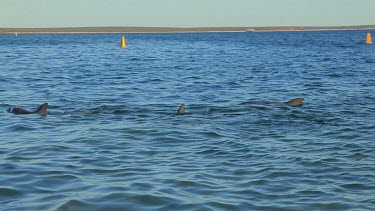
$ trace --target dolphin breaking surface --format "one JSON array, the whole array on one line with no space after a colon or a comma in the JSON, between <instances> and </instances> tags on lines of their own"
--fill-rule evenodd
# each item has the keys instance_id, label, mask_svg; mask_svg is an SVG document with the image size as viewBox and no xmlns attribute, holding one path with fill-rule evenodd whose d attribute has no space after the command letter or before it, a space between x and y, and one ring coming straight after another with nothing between
<instances>
[{"instance_id":1,"label":"dolphin breaking surface","mask_svg":"<svg viewBox=\"0 0 375 211\"><path fill-rule=\"evenodd\" d=\"M39 108L34 111L30 111L20 107L12 107L8 109L9 114L10 113L19 114L34 114L47 115L47 111L48 103L43 103L45 104L42 104Z\"/></svg>"},{"instance_id":2,"label":"dolphin breaking surface","mask_svg":"<svg viewBox=\"0 0 375 211\"><path fill-rule=\"evenodd\" d=\"M241 103L242 105L249 104L269 104L284 105L296 107L298 107L302 106L302 102L304 101L304 98L296 98L294 99L286 102L282 102L264 101L249 101ZM184 103L182 104L181 104L177 112L177 115L182 115L186 114L186 108Z\"/></svg>"},{"instance_id":3,"label":"dolphin breaking surface","mask_svg":"<svg viewBox=\"0 0 375 211\"><path fill-rule=\"evenodd\" d=\"M9 114L10 113L19 114L34 114L47 115L48 113L47 111L48 103L43 103L39 108L34 111L30 111L20 107L15 106L8 109ZM294 99L286 102L282 102L262 101L249 101L241 103L242 104L276 104L281 105L298 106L302 106L302 102L304 101L304 98L296 98ZM178 115L182 115L186 114L186 108L184 103L182 104L181 104L176 114Z\"/></svg>"},{"instance_id":4,"label":"dolphin breaking surface","mask_svg":"<svg viewBox=\"0 0 375 211\"><path fill-rule=\"evenodd\" d=\"M241 104L277 104L293 106L301 106L303 101L304 101L304 98L295 98L295 99L285 102L280 102L264 101L248 101Z\"/></svg>"}]
</instances>

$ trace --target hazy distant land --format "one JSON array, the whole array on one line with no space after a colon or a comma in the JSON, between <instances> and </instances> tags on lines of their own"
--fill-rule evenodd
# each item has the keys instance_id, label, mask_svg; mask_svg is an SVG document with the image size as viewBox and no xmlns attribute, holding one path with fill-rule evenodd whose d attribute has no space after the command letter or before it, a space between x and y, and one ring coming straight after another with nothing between
<instances>
[{"instance_id":1,"label":"hazy distant land","mask_svg":"<svg viewBox=\"0 0 375 211\"><path fill-rule=\"evenodd\" d=\"M315 26L308 26L304 27L300 26L290 26L268 27L208 27L186 28L155 27L74 27L52 28L0 28L0 34L20 33L29 34L36 34L75 33L79 34L82 33L176 33L199 32L262 32L285 31L310 31L333 30L375 30L375 25L361 25L357 26L329 26L325 27Z\"/></svg>"}]
</instances>

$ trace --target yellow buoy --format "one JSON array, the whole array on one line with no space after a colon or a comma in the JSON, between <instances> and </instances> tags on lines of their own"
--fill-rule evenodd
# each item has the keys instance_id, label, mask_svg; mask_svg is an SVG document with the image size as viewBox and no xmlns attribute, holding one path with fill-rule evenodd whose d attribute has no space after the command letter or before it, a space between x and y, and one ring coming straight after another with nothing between
<instances>
[{"instance_id":1,"label":"yellow buoy","mask_svg":"<svg viewBox=\"0 0 375 211\"><path fill-rule=\"evenodd\" d=\"M371 34L369 33L367 33L366 44L373 44L371 37Z\"/></svg>"},{"instance_id":2,"label":"yellow buoy","mask_svg":"<svg viewBox=\"0 0 375 211\"><path fill-rule=\"evenodd\" d=\"M121 43L120 47L122 48L126 48L126 43L125 38L126 37L122 36Z\"/></svg>"}]
</instances>

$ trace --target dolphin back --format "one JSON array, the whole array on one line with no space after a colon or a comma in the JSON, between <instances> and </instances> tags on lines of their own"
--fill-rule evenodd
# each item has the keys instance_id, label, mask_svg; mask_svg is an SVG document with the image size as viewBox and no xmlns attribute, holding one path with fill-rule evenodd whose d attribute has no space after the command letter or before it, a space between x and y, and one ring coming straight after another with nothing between
<instances>
[{"instance_id":1,"label":"dolphin back","mask_svg":"<svg viewBox=\"0 0 375 211\"><path fill-rule=\"evenodd\" d=\"M29 111L25 109L18 107L12 107L8 109L9 114L10 113L19 114L33 114L34 112Z\"/></svg>"},{"instance_id":2,"label":"dolphin back","mask_svg":"<svg viewBox=\"0 0 375 211\"><path fill-rule=\"evenodd\" d=\"M43 104L33 113L43 115L47 115L48 112L47 111L48 103L45 103Z\"/></svg>"},{"instance_id":3,"label":"dolphin back","mask_svg":"<svg viewBox=\"0 0 375 211\"><path fill-rule=\"evenodd\" d=\"M178 110L177 113L178 115L182 115L185 114L185 104L181 104L181 105Z\"/></svg>"},{"instance_id":4,"label":"dolphin back","mask_svg":"<svg viewBox=\"0 0 375 211\"><path fill-rule=\"evenodd\" d=\"M290 101L289 101L285 103L291 106L301 106L304 99L305 98L298 98L294 99Z\"/></svg>"}]
</instances>

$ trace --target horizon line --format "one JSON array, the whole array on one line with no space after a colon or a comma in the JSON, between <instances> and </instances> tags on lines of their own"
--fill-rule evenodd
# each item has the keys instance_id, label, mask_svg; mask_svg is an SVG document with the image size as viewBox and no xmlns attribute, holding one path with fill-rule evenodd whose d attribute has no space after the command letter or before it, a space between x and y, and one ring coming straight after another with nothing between
<instances>
[{"instance_id":1,"label":"horizon line","mask_svg":"<svg viewBox=\"0 0 375 211\"><path fill-rule=\"evenodd\" d=\"M10 34L14 33L27 34L75 34L114 33L183 33L206 32L281 32L304 31L324 31L347 30L375 30L375 25L355 25L351 26L274 26L252 27L153 27L131 26L114 26L92 27L58 27L36 28L0 28L0 34Z\"/></svg>"},{"instance_id":2,"label":"horizon line","mask_svg":"<svg viewBox=\"0 0 375 211\"><path fill-rule=\"evenodd\" d=\"M374 27L375 25L375 24L360 24L356 25L276 25L272 26L268 25L262 26L193 26L189 27L177 26L176 27L172 26L56 26L50 27L52 26L46 27L1 27L0 25L0 29L54 29L75 28L160 28L179 29L210 28L270 28L291 27L311 27L328 28L333 27L337 28L348 27Z\"/></svg>"}]
</instances>

